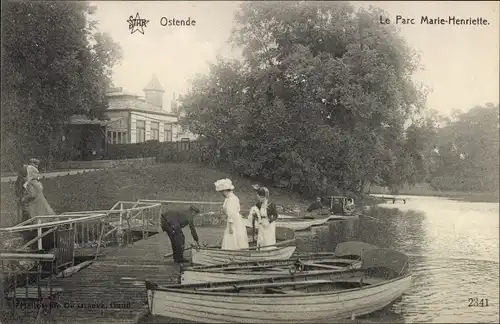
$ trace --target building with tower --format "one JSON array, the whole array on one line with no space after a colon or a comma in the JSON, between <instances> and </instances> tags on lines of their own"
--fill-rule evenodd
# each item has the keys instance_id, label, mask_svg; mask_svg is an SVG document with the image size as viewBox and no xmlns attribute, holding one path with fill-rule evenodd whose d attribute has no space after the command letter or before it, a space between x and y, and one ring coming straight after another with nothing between
<instances>
[{"instance_id":1,"label":"building with tower","mask_svg":"<svg viewBox=\"0 0 500 324\"><path fill-rule=\"evenodd\" d=\"M171 100L165 104L165 90L161 85L156 75L153 75L151 81L144 87L144 97L129 93L120 88L111 88L107 93L109 104L106 114L109 118L108 120L91 120L87 117L82 115L73 115L65 132L61 144L61 150L65 152L65 160L89 160L98 159L104 155L107 150L107 144L124 144L139 143L154 140L161 142L181 142L179 148L183 150L189 147L189 142L198 138L180 127L175 94L172 94Z\"/></svg>"},{"instance_id":2,"label":"building with tower","mask_svg":"<svg viewBox=\"0 0 500 324\"><path fill-rule=\"evenodd\" d=\"M174 93L170 101L166 106L164 96L165 90L161 85L156 75L153 75L151 81L144 87L144 97L128 93L121 88L113 88L108 91L109 105L107 112L109 119L117 121L108 125L106 130L107 142L113 144L137 143L152 140L157 140L161 142L182 141L190 141L196 139L196 136L182 130L178 123L179 117L177 110L176 98Z\"/></svg>"}]
</instances>

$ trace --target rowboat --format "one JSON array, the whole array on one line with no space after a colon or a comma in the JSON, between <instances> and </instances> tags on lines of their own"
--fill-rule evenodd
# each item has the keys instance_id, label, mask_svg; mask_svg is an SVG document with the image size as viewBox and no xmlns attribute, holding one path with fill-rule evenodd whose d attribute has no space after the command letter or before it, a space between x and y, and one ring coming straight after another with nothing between
<instances>
[{"instance_id":1,"label":"rowboat","mask_svg":"<svg viewBox=\"0 0 500 324\"><path fill-rule=\"evenodd\" d=\"M309 229L313 226L318 223L314 220L292 219L280 220L279 219L275 221L276 223L276 227L282 227L291 229L295 231L301 231ZM247 227L252 228L252 225L249 219L245 218L244 217L244 222L246 226Z\"/></svg>"},{"instance_id":2,"label":"rowboat","mask_svg":"<svg viewBox=\"0 0 500 324\"><path fill-rule=\"evenodd\" d=\"M327 216L328 217L296 217L285 215L279 215L283 218L278 217L279 221L276 221L276 226L278 226L278 223L284 222L288 223L291 222L310 222L311 226L320 226L325 224L331 219Z\"/></svg>"},{"instance_id":3,"label":"rowboat","mask_svg":"<svg viewBox=\"0 0 500 324\"><path fill-rule=\"evenodd\" d=\"M282 227L291 229L297 231L301 231L310 229L310 228L316 224L319 224L314 220L304 220L300 219L296 220L288 219L286 221L282 220L276 220L276 227Z\"/></svg>"},{"instance_id":4,"label":"rowboat","mask_svg":"<svg viewBox=\"0 0 500 324\"><path fill-rule=\"evenodd\" d=\"M181 274L181 283L188 284L210 282L219 282L239 280L248 280L278 276L288 276L297 273L306 273L311 274L323 271L327 269L339 271L344 271L349 269L361 267L361 256L363 252L372 249L377 249L377 247L363 242L357 242L345 242L338 244L334 253L319 253L294 256L292 259L284 260L277 260L237 263L221 265L184 268Z\"/></svg>"},{"instance_id":5,"label":"rowboat","mask_svg":"<svg viewBox=\"0 0 500 324\"><path fill-rule=\"evenodd\" d=\"M307 215L302 217L298 217L286 215L280 215L279 214L278 219L284 221L313 221L312 226L319 226L323 225L328 222L334 220L345 220L352 219L356 216L355 215L351 215L347 216L343 215L339 215L329 214L330 215L322 216L324 215L317 216Z\"/></svg>"},{"instance_id":6,"label":"rowboat","mask_svg":"<svg viewBox=\"0 0 500 324\"><path fill-rule=\"evenodd\" d=\"M359 216L357 215L350 215L346 216L342 215L331 215L329 216L328 217L328 221L337 220L348 220L355 219Z\"/></svg>"},{"instance_id":7,"label":"rowboat","mask_svg":"<svg viewBox=\"0 0 500 324\"><path fill-rule=\"evenodd\" d=\"M191 249L191 263L201 265L214 265L238 262L251 262L267 260L285 260L290 258L295 251L296 246L286 246L296 241L294 240L279 242L276 245L258 248L256 247L251 247L247 249L237 250L223 250L219 248L205 247L198 247Z\"/></svg>"},{"instance_id":8,"label":"rowboat","mask_svg":"<svg viewBox=\"0 0 500 324\"><path fill-rule=\"evenodd\" d=\"M147 281L146 285L148 300L148 309L151 314L200 323L269 323L330 322L368 314L384 308L400 298L411 285L411 275L408 271L408 256L390 249L375 249L364 252L362 268L345 271L336 271L326 270L320 273L310 274L297 274L293 276L271 277L264 279L183 285L183 284L163 286Z\"/></svg>"}]
</instances>

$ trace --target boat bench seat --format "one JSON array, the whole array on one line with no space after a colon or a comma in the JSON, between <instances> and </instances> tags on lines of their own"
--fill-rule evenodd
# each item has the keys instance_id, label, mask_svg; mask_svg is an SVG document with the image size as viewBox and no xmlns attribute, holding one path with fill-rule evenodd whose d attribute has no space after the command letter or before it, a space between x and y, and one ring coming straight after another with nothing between
<instances>
[{"instance_id":1,"label":"boat bench seat","mask_svg":"<svg viewBox=\"0 0 500 324\"><path fill-rule=\"evenodd\" d=\"M281 288L277 288L267 287L269 288L265 288L265 291L270 293L285 294L298 294L299 292L292 290L282 290Z\"/></svg>"}]
</instances>

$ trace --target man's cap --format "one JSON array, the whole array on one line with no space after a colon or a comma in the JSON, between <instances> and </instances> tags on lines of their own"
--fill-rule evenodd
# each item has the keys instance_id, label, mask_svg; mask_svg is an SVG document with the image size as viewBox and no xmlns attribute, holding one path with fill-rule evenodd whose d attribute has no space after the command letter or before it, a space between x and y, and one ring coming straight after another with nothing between
<instances>
[{"instance_id":1,"label":"man's cap","mask_svg":"<svg viewBox=\"0 0 500 324\"><path fill-rule=\"evenodd\" d=\"M190 210L196 213L200 213L200 210L196 207L193 205L191 205L190 208Z\"/></svg>"}]
</instances>

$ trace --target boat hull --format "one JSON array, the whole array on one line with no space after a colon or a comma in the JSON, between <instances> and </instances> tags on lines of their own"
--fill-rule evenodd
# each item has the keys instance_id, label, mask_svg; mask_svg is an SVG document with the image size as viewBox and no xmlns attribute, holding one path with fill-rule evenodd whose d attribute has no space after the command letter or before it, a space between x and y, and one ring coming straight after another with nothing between
<instances>
[{"instance_id":1,"label":"boat hull","mask_svg":"<svg viewBox=\"0 0 500 324\"><path fill-rule=\"evenodd\" d=\"M276 225L276 227L280 227L294 230L295 231L301 231L310 229L313 225L318 223L318 222L314 220L290 219L279 219L275 221ZM245 222L246 227L252 228L252 224L251 223L248 219L244 219L244 224Z\"/></svg>"},{"instance_id":2,"label":"boat hull","mask_svg":"<svg viewBox=\"0 0 500 324\"><path fill-rule=\"evenodd\" d=\"M197 267L184 269L181 275L181 283L184 284L210 283L221 282L254 280L258 279L263 280L273 277L282 277L297 274L316 275L323 272L327 269L331 271L348 271L352 269L360 269L362 264L360 260L354 260L335 258L329 258L325 259L317 258L312 258L308 260L303 260L299 263L295 260L277 260L261 263L257 265L253 263L241 264L237 264L230 269L224 269L223 266L215 268L211 267ZM297 264L301 264L304 270L298 268Z\"/></svg>"},{"instance_id":3,"label":"boat hull","mask_svg":"<svg viewBox=\"0 0 500 324\"><path fill-rule=\"evenodd\" d=\"M310 229L315 223L314 221L305 221L301 220L297 221L278 221L277 219L276 224L277 227L282 227L291 229L297 231L302 231Z\"/></svg>"},{"instance_id":4,"label":"boat hull","mask_svg":"<svg viewBox=\"0 0 500 324\"><path fill-rule=\"evenodd\" d=\"M388 306L401 296L411 285L411 274L378 284L346 290L311 293L279 294L256 294L226 293L186 290L175 288L148 289L148 301L151 314L202 323L297 323L302 321L329 322L368 314Z\"/></svg>"},{"instance_id":5,"label":"boat hull","mask_svg":"<svg viewBox=\"0 0 500 324\"><path fill-rule=\"evenodd\" d=\"M191 249L191 260L193 264L204 265L212 265L225 264L239 262L249 262L271 260L285 260L290 258L295 251L296 247L294 246L287 246L283 247L270 247L266 249L231 250L213 249L209 248Z\"/></svg>"}]
</instances>

